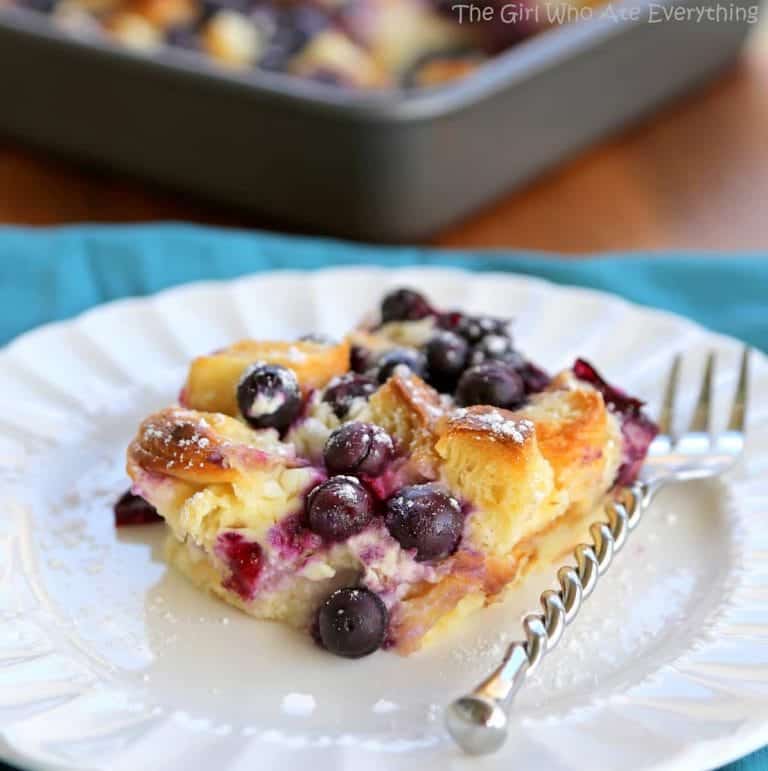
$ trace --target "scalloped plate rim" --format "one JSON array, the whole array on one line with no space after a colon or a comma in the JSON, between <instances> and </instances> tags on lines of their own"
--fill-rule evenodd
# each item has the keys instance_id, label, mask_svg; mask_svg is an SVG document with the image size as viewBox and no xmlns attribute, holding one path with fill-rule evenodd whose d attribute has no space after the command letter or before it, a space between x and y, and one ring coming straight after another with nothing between
<instances>
[{"instance_id":1,"label":"scalloped plate rim","mask_svg":"<svg viewBox=\"0 0 768 771\"><path fill-rule=\"evenodd\" d=\"M593 296L597 300L608 300L616 304L622 304L634 311L649 311L656 315L706 332L711 335L729 342L744 344L739 338L720 332L685 316L665 309L631 300L605 290L565 283L560 283L544 278L523 273L508 272L497 270L472 270L449 266L421 265L388 267L383 265L334 265L327 267L312 269L280 269L244 274L230 279L202 279L175 285L144 295L133 295L112 299L76 313L66 318L44 323L17 335L0 347L0 356L10 352L37 334L63 328L117 308L126 308L151 300L159 301L190 290L212 290L271 277L311 277L319 274L346 273L400 273L425 272L445 275L456 274L473 278L510 279L542 288L568 294L574 293ZM762 351L753 346L754 350L764 355Z\"/></svg>"},{"instance_id":2,"label":"scalloped plate rim","mask_svg":"<svg viewBox=\"0 0 768 771\"><path fill-rule=\"evenodd\" d=\"M472 271L454 267L427 265L399 266L365 266L345 265L307 270L286 269L253 273L229 279L197 281L169 287L150 295L140 295L120 298L86 310L70 318L46 324L21 334L0 348L0 361L24 345L26 341L37 335L54 333L80 324L84 319L95 318L119 308L131 310L148 302L161 303L166 298L189 291L225 291L233 286L276 277L289 281L326 274L348 276L359 274L402 275L406 278L412 274L464 277L471 279L482 279L512 281L546 291L591 297L596 300L621 305L635 313L648 314L704 333L710 338L720 340L730 345L741 344L736 338L712 330L692 320L678 314L631 301L603 290L558 283L534 276L498 271ZM718 765L732 760L756 749L768 742L768 721L763 717L747 721L728 736L690 745L669 758L669 762L657 763L641 767L658 771L664 769L688 769L692 771L712 767L712 759ZM59 764L35 763L26 767L46 771L65 768ZM10 758L3 749L3 753L11 763L28 762L12 751ZM764 354L757 349L757 356L765 360Z\"/></svg>"}]
</instances>

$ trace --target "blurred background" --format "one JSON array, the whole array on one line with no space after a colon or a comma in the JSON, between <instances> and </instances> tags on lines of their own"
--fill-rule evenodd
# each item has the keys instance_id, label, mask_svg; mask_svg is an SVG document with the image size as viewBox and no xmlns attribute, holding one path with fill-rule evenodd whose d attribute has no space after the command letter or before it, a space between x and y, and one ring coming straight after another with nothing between
<instances>
[{"instance_id":1,"label":"blurred background","mask_svg":"<svg viewBox=\"0 0 768 771\"><path fill-rule=\"evenodd\" d=\"M768 224L759 204L768 198L768 24L733 20L737 3L704 3L732 16L711 24L690 19L668 24L634 23L645 30L616 32L620 22L586 18L559 30L541 13L511 24L457 22L456 9L415 0L353 0L279 6L241 0L111 0L0 0L0 223L25 225L176 220L307 234L331 234L371 241L414 241L452 247L504 247L577 253L607 250L763 250L768 244ZM416 99L425 118L406 113L393 102ZM99 61L92 59L88 47L101 48ZM591 7L569 1L570 10Z\"/></svg>"}]
</instances>

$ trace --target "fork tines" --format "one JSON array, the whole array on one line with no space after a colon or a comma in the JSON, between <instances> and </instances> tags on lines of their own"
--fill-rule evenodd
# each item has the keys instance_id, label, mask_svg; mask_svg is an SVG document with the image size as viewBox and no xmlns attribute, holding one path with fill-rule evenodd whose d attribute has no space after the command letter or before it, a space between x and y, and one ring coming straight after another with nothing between
<instances>
[{"instance_id":1,"label":"fork tines","mask_svg":"<svg viewBox=\"0 0 768 771\"><path fill-rule=\"evenodd\" d=\"M687 433L708 433L712 430L711 419L713 386L716 369L716 355L714 351L710 351L707 356L702 383ZM742 353L738 382L727 426L728 431L743 432L745 427L748 393L750 347L744 346ZM658 421L660 434L675 437L674 427L675 408L680 377L682 358L679 353L674 358L667 382Z\"/></svg>"}]
</instances>

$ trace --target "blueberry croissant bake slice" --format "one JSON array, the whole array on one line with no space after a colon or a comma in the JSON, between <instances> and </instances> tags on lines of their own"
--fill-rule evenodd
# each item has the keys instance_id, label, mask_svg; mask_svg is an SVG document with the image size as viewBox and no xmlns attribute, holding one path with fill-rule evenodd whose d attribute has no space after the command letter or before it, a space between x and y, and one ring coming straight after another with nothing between
<instances>
[{"instance_id":1,"label":"blueberry croissant bake slice","mask_svg":"<svg viewBox=\"0 0 768 771\"><path fill-rule=\"evenodd\" d=\"M133 481L132 493L149 503L168 526L167 560L194 583L257 618L281 621L312 634L320 645L339 656L360 657L386 646L408 655L442 636L476 610L499 599L535 565L550 563L585 538L593 513L615 486L634 479L656 430L637 400L610 386L583 360L551 378L515 350L506 321L436 310L420 293L401 289L385 297L379 318L352 331L342 343L306 339L292 343L244 341L193 362L178 404L146 418L128 450L128 471Z\"/></svg>"}]
</instances>

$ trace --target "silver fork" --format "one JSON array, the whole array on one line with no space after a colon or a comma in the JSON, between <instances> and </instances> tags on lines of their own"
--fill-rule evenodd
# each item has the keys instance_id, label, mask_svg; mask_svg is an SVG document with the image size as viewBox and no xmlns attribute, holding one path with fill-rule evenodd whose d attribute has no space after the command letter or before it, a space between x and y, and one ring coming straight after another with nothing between
<instances>
[{"instance_id":1,"label":"silver fork","mask_svg":"<svg viewBox=\"0 0 768 771\"><path fill-rule=\"evenodd\" d=\"M622 547L659 489L670 483L708 478L720 475L734 465L743 451L746 419L749 372L749 348L744 348L742 355L738 384L725 431L713 433L711 419L715 356L712 352L708 355L699 395L688 430L680 435L675 433L673 423L682 357L675 357L669 376L658 421L659 433L652 443L639 480L606 505L605 519L595 522L589 530L594 543L578 545L574 553L576 565L561 567L557 574L560 590L547 590L540 597L542 612L527 614L522 622L525 639L511 644L498 668L470 693L455 701L446 709L446 725L451 736L466 753L473 755L489 754L499 749L506 739L509 714L515 694L525 680L539 665L544 655L558 643L566 626L575 618L583 602L592 592L599 577L605 573L613 557Z\"/></svg>"}]
</instances>

